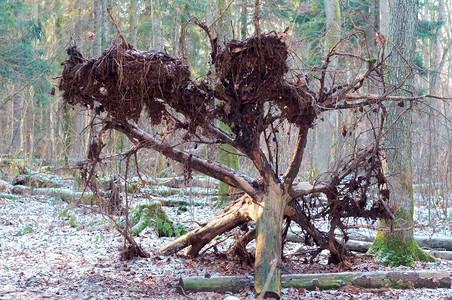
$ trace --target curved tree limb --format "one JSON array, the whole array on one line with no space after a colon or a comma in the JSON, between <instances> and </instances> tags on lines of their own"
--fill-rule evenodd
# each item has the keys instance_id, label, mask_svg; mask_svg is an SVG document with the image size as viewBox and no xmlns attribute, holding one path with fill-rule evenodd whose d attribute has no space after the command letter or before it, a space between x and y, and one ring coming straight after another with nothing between
<instances>
[{"instance_id":1,"label":"curved tree limb","mask_svg":"<svg viewBox=\"0 0 452 300\"><path fill-rule=\"evenodd\" d=\"M241 189L251 196L256 195L257 191L252 185L253 179L232 168L223 165L217 162L201 158L185 151L179 150L170 146L155 138L146 132L134 126L129 124L126 126L120 123L114 123L113 128L123 133L131 139L142 144L144 148L149 148L155 150L172 159L179 162L185 162L189 161L191 168L228 184L234 187Z\"/></svg>"}]
</instances>

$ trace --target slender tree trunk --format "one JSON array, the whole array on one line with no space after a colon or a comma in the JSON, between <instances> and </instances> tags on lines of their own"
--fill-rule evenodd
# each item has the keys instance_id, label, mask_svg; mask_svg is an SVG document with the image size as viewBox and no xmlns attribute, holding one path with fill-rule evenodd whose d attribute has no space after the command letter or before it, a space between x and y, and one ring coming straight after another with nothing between
<instances>
[{"instance_id":1,"label":"slender tree trunk","mask_svg":"<svg viewBox=\"0 0 452 300\"><path fill-rule=\"evenodd\" d=\"M136 47L137 47L137 1L135 0L129 0L129 42Z\"/></svg>"},{"instance_id":2,"label":"slender tree trunk","mask_svg":"<svg viewBox=\"0 0 452 300\"><path fill-rule=\"evenodd\" d=\"M13 99L12 112L13 120L11 140L11 151L9 152L15 156L19 154L20 152L20 147L22 138L21 137L21 127L20 129L22 114L22 99L21 94L16 94Z\"/></svg>"},{"instance_id":3,"label":"slender tree trunk","mask_svg":"<svg viewBox=\"0 0 452 300\"><path fill-rule=\"evenodd\" d=\"M21 123L21 136L23 137L21 143L21 148L24 152L24 157L32 156L33 152L33 134L34 112L33 114L34 108L34 103L33 98L30 92L29 87L24 93L27 99L24 102L24 106L23 110L24 116Z\"/></svg>"},{"instance_id":4,"label":"slender tree trunk","mask_svg":"<svg viewBox=\"0 0 452 300\"><path fill-rule=\"evenodd\" d=\"M109 8L109 3L114 1L110 0L102 0L102 16L101 20L102 34L102 49L104 49L108 47L110 43L110 33L111 33L110 29L115 26L114 25L109 19L107 11L107 8Z\"/></svg>"},{"instance_id":5,"label":"slender tree trunk","mask_svg":"<svg viewBox=\"0 0 452 300\"><path fill-rule=\"evenodd\" d=\"M0 110L0 125L3 131L3 133L0 137L0 149L1 153L7 153L7 148L10 141L9 135L11 122L10 121L10 114L8 113L8 109L9 105L7 104L6 106L1 109Z\"/></svg>"},{"instance_id":6,"label":"slender tree trunk","mask_svg":"<svg viewBox=\"0 0 452 300\"><path fill-rule=\"evenodd\" d=\"M380 15L379 13L380 23L379 30L382 35L387 38L389 33L390 7L390 0L380 0Z\"/></svg>"},{"instance_id":7,"label":"slender tree trunk","mask_svg":"<svg viewBox=\"0 0 452 300\"><path fill-rule=\"evenodd\" d=\"M49 107L48 105L44 111L43 109L43 119L49 132L46 139L47 142L46 145L45 157L48 162L52 162L55 160L55 156L56 132L56 114L53 108L53 106L49 105Z\"/></svg>"},{"instance_id":8,"label":"slender tree trunk","mask_svg":"<svg viewBox=\"0 0 452 300\"><path fill-rule=\"evenodd\" d=\"M328 171L332 162L333 154L332 147L333 139L339 137L333 133L338 132L336 123L337 115L338 114L334 111L323 113L324 122L322 122L315 128L316 136L316 148L315 153L317 153L315 160L319 173L323 173ZM324 49L324 55L326 56L330 50L334 47L341 37L341 19L340 4L339 0L325 0L326 26L326 31ZM334 75L338 65L338 61L335 57L331 57L331 60L327 70L325 85L326 89L331 89L337 80Z\"/></svg>"},{"instance_id":9,"label":"slender tree trunk","mask_svg":"<svg viewBox=\"0 0 452 300\"><path fill-rule=\"evenodd\" d=\"M102 50L102 0L93 0L94 23L94 28L95 38L93 42L93 56L98 56L101 54Z\"/></svg>"},{"instance_id":10,"label":"slender tree trunk","mask_svg":"<svg viewBox=\"0 0 452 300\"><path fill-rule=\"evenodd\" d=\"M412 119L411 112L406 110L397 103L389 103L386 121L387 126L391 126L387 136L387 169L391 194L389 206L394 210L394 215L396 219L384 225L391 226L395 228L407 228L413 226L413 217L414 207L412 173L412 148L411 127ZM390 47L389 51L393 51L387 64L397 66L407 66L393 69L388 75L388 84L396 86L405 80L405 87L413 83L411 70L405 63L405 58L411 65L414 61L414 54L416 43L417 30L418 0L400 0L392 3L390 15L389 39L397 49ZM389 266L410 265L417 259L430 261L434 259L423 252L414 239L412 230L393 232L378 232L370 252L377 254L377 261ZM412 90L412 86L408 88Z\"/></svg>"},{"instance_id":11,"label":"slender tree trunk","mask_svg":"<svg viewBox=\"0 0 452 300\"><path fill-rule=\"evenodd\" d=\"M231 23L232 17L231 8L224 12L227 6L227 2L224 0L216 0L217 10L217 15L223 14L222 18L219 20L215 29L218 39L219 44L223 46L232 39L233 34L232 32ZM233 153L237 153L237 151L234 147L224 144L219 151L219 162L230 167L237 169L239 168L238 156ZM233 188L223 182L220 182L219 187L219 194L226 194L230 192L234 192ZM220 128L221 128L228 132L231 132L229 127L225 123L220 123ZM219 202L223 202L228 197L221 197Z\"/></svg>"},{"instance_id":12,"label":"slender tree trunk","mask_svg":"<svg viewBox=\"0 0 452 300\"><path fill-rule=\"evenodd\" d=\"M247 6L249 1L246 0L242 0L241 6L240 19L240 38L242 39L244 39L248 36L247 31L248 33L247 27L248 29L248 6Z\"/></svg>"},{"instance_id":13,"label":"slender tree trunk","mask_svg":"<svg viewBox=\"0 0 452 300\"><path fill-rule=\"evenodd\" d=\"M430 82L431 88L431 92L435 92L435 94L439 94L439 82L437 79L443 67L443 58L441 46L442 37L442 31L443 25L445 18L445 11L446 13L445 4L445 0L439 0L439 4L438 17L437 24L439 24L437 27L435 37L434 65L433 69L434 69Z\"/></svg>"}]
</instances>

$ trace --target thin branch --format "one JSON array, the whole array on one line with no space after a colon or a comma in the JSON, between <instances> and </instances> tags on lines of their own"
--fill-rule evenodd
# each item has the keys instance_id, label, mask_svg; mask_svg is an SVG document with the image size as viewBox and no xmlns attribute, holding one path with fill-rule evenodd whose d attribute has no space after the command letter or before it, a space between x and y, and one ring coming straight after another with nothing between
<instances>
[{"instance_id":1,"label":"thin branch","mask_svg":"<svg viewBox=\"0 0 452 300\"><path fill-rule=\"evenodd\" d=\"M119 28L119 26L113 17L109 9L110 8L107 8L107 12L109 16L114 24L118 34L122 40L124 45L129 48L130 46L130 45L126 40L122 33L121 32Z\"/></svg>"},{"instance_id":2,"label":"thin branch","mask_svg":"<svg viewBox=\"0 0 452 300\"><path fill-rule=\"evenodd\" d=\"M228 4L227 6L215 20L209 25L206 27L209 29L217 22L222 18L225 13L229 8L234 1L235 3L235 0L231 0Z\"/></svg>"}]
</instances>

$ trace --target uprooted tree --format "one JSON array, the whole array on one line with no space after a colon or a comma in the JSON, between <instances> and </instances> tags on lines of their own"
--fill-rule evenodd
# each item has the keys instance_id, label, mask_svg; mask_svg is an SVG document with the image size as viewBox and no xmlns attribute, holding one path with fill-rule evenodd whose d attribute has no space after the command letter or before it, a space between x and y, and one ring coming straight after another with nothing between
<instances>
[{"instance_id":1,"label":"uprooted tree","mask_svg":"<svg viewBox=\"0 0 452 300\"><path fill-rule=\"evenodd\" d=\"M343 39L329 51L322 65L311 70L309 74L291 70L287 62L290 54L286 33L259 34L244 40L232 40L223 47L219 47L204 24L197 22L206 32L211 42L211 63L214 68L214 76L207 75L200 80L191 79L189 68L183 61L161 52L136 50L127 41L115 42L97 58L85 59L75 46L68 49L69 58L63 63L64 69L59 87L66 102L72 105L82 105L95 112L99 130L90 147L88 156L94 162L102 161L103 136L108 130L122 131L134 145L124 156L129 156L140 149L152 149L183 165L186 178L190 178L192 170L203 173L241 190L244 194L206 224L178 238L161 249L165 254L172 254L186 248L188 256L195 256L214 238L237 227L246 228L250 220L255 221L255 229L246 229L231 248L231 253L255 261L255 289L257 294L280 297L282 244L290 222L296 222L305 234L314 241L319 248L311 254L313 258L324 249L330 250L330 261L339 262L352 255L335 237L333 232L338 228L346 235L346 218L360 217L375 220L379 218L390 219L393 214L386 204L389 194L383 169L381 145L385 110L384 101L415 101L416 97L391 96L399 86L385 86L384 77L386 55L375 59L365 54L342 53L338 50L341 43L357 33ZM367 145L355 148L350 156L329 173L328 179L303 185L295 182L302 162L309 130L313 128L323 112L330 110L355 110L357 120L370 123ZM231 145L241 157L251 161L260 176L255 178L197 154L194 150L199 145ZM358 71L339 83L327 83L328 64L334 59L349 60L360 67ZM278 144L280 129L287 125L296 130L297 141L292 150ZM165 122L168 132L152 135L137 125L144 114L153 126ZM283 150L286 156L292 151L287 169L281 172L278 161ZM321 218L328 220L329 231L321 231L314 222ZM254 258L247 253L246 247L253 239L257 240ZM362 92L368 84L374 86L376 91L385 91L379 95ZM175 144L168 143L168 136L176 133L183 138ZM220 122L229 126L230 132L221 129ZM346 128L342 128L342 135L347 136Z\"/></svg>"}]
</instances>

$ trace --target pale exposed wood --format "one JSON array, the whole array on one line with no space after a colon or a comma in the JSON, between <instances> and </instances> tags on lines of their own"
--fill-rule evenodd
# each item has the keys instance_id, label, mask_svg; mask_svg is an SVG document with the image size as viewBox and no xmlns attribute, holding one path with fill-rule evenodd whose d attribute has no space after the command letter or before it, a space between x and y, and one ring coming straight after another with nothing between
<instances>
[{"instance_id":1,"label":"pale exposed wood","mask_svg":"<svg viewBox=\"0 0 452 300\"><path fill-rule=\"evenodd\" d=\"M238 226L250 220L251 219L250 212L254 207L252 200L249 196L245 195L237 200L229 206L221 213L210 221L205 225L195 230L191 231L168 244L162 247L160 251L167 255L175 253L188 247L187 254L189 256L196 256L204 246L217 236Z\"/></svg>"}]
</instances>

